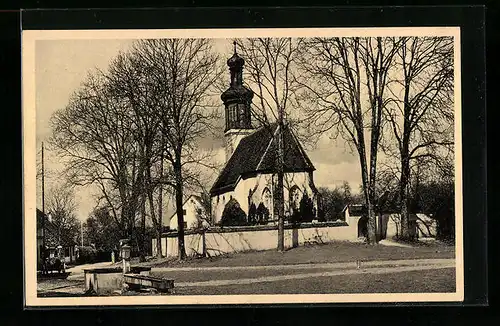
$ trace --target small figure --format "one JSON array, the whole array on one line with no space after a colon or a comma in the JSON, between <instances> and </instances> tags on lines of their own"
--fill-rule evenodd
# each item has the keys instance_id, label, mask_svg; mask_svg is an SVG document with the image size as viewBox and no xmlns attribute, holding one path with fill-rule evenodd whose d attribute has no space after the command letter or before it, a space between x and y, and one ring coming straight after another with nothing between
<instances>
[{"instance_id":1,"label":"small figure","mask_svg":"<svg viewBox=\"0 0 500 326\"><path fill-rule=\"evenodd\" d=\"M112 251L111 256L112 264L115 264L115 255L114 251Z\"/></svg>"}]
</instances>

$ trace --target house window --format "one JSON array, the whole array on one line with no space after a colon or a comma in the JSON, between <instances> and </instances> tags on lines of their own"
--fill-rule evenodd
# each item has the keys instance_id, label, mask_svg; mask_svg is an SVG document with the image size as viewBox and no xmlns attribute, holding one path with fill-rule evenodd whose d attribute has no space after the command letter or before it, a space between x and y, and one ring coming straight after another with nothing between
<instances>
[{"instance_id":1,"label":"house window","mask_svg":"<svg viewBox=\"0 0 500 326\"><path fill-rule=\"evenodd\" d=\"M183 222L183 228L186 229L187 229L187 222Z\"/></svg>"},{"instance_id":2,"label":"house window","mask_svg":"<svg viewBox=\"0 0 500 326\"><path fill-rule=\"evenodd\" d=\"M184 208L182 213L184 217L186 214L186 209L185 210Z\"/></svg>"},{"instance_id":3,"label":"house window","mask_svg":"<svg viewBox=\"0 0 500 326\"><path fill-rule=\"evenodd\" d=\"M197 208L197 214L200 215L202 214L202 209L201 208Z\"/></svg>"}]
</instances>

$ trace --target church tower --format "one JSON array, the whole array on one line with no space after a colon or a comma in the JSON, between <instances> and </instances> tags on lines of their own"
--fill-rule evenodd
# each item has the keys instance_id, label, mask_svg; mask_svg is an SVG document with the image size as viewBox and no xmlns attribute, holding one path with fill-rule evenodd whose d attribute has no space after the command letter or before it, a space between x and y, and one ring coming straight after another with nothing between
<instances>
[{"instance_id":1,"label":"church tower","mask_svg":"<svg viewBox=\"0 0 500 326\"><path fill-rule=\"evenodd\" d=\"M244 59L237 54L236 47L236 42L233 42L234 46L234 55L226 61L230 71L230 87L222 93L221 98L225 106L225 138L226 162L229 160L242 138L254 132L251 122L251 106L253 95L253 91L243 85L243 73Z\"/></svg>"}]
</instances>

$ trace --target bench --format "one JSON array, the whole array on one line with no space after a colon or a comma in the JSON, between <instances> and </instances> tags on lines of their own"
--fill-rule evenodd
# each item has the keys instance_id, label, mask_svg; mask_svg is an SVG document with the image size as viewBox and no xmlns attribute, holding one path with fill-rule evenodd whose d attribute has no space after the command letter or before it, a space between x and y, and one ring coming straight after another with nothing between
<instances>
[{"instance_id":1,"label":"bench","mask_svg":"<svg viewBox=\"0 0 500 326\"><path fill-rule=\"evenodd\" d=\"M124 274L124 282L128 285L130 289L153 288L161 292L167 292L174 288L174 280L154 277L144 275L134 274Z\"/></svg>"}]
</instances>

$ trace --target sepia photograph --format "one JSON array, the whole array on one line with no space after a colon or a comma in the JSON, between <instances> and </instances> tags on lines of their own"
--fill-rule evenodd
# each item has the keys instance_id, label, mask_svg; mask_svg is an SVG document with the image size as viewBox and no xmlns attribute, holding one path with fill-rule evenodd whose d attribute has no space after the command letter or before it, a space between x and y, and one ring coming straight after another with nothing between
<instances>
[{"instance_id":1,"label":"sepia photograph","mask_svg":"<svg viewBox=\"0 0 500 326\"><path fill-rule=\"evenodd\" d=\"M23 105L25 302L27 306L103 305L388 302L458 302L463 300L463 267L460 63L460 29L456 27L414 28L345 28L146 30L28 30L22 34Z\"/></svg>"}]
</instances>

